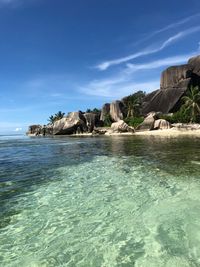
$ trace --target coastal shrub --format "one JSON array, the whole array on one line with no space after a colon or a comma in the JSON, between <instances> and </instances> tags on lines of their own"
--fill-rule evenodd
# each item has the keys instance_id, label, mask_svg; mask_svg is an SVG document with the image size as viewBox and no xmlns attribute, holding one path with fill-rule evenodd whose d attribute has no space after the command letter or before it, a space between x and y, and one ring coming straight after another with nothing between
<instances>
[{"instance_id":1,"label":"coastal shrub","mask_svg":"<svg viewBox=\"0 0 200 267\"><path fill-rule=\"evenodd\" d=\"M136 127L141 124L144 120L144 117L129 117L124 120L129 126L131 126Z\"/></svg>"},{"instance_id":2,"label":"coastal shrub","mask_svg":"<svg viewBox=\"0 0 200 267\"><path fill-rule=\"evenodd\" d=\"M113 122L111 117L110 114L106 114L105 117L104 122L104 126L107 127L111 127L112 122Z\"/></svg>"},{"instance_id":3,"label":"coastal shrub","mask_svg":"<svg viewBox=\"0 0 200 267\"><path fill-rule=\"evenodd\" d=\"M159 117L162 119L164 119L171 123L171 124L176 123L189 123L191 121L191 117L189 113L186 111L182 109L178 111L172 115L163 115Z\"/></svg>"},{"instance_id":4,"label":"coastal shrub","mask_svg":"<svg viewBox=\"0 0 200 267\"><path fill-rule=\"evenodd\" d=\"M101 110L96 108L92 109L89 109L89 107L86 111L86 113L91 113L100 114L101 112Z\"/></svg>"}]
</instances>

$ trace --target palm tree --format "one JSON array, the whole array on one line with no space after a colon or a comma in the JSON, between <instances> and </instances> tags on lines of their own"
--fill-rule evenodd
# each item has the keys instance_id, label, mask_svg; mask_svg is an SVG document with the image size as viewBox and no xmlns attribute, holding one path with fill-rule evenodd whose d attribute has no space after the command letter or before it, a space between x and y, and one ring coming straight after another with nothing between
<instances>
[{"instance_id":1,"label":"palm tree","mask_svg":"<svg viewBox=\"0 0 200 267\"><path fill-rule=\"evenodd\" d=\"M58 111L55 115L51 115L48 120L51 124L54 124L54 122L63 118L65 114L66 113L64 113L60 111Z\"/></svg>"},{"instance_id":2,"label":"palm tree","mask_svg":"<svg viewBox=\"0 0 200 267\"><path fill-rule=\"evenodd\" d=\"M197 116L199 116L200 114L200 91L198 86L194 87L192 85L188 91L187 90L186 96L183 96L182 99L184 102L182 108L184 112L185 113L190 113L191 118L190 122L196 122L197 120Z\"/></svg>"},{"instance_id":3,"label":"palm tree","mask_svg":"<svg viewBox=\"0 0 200 267\"><path fill-rule=\"evenodd\" d=\"M64 113L60 111L58 111L55 115L55 120L59 120L63 118L65 114L66 113Z\"/></svg>"},{"instance_id":4,"label":"palm tree","mask_svg":"<svg viewBox=\"0 0 200 267\"><path fill-rule=\"evenodd\" d=\"M52 125L55 121L55 116L53 115L51 115L48 120Z\"/></svg>"},{"instance_id":5,"label":"palm tree","mask_svg":"<svg viewBox=\"0 0 200 267\"><path fill-rule=\"evenodd\" d=\"M136 99L132 101L128 101L127 104L127 117L133 117L138 115L139 114L140 104L139 100Z\"/></svg>"},{"instance_id":6,"label":"palm tree","mask_svg":"<svg viewBox=\"0 0 200 267\"><path fill-rule=\"evenodd\" d=\"M127 108L127 118L136 116L140 116L142 103L143 99L145 96L145 92L141 91L137 91L137 92L122 99L123 102Z\"/></svg>"}]
</instances>

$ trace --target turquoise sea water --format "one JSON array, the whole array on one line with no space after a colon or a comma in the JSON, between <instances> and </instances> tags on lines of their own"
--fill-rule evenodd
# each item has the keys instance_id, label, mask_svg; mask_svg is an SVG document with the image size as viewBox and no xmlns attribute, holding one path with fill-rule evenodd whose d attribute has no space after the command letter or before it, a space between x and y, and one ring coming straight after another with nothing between
<instances>
[{"instance_id":1,"label":"turquoise sea water","mask_svg":"<svg viewBox=\"0 0 200 267\"><path fill-rule=\"evenodd\" d=\"M78 267L110 267L114 266L157 267L177 267L200 266L200 138L180 138L141 137L137 136L125 137L74 138L66 137L44 138L32 138L16 136L0 136L0 266L39 267L63 266Z\"/></svg>"}]
</instances>

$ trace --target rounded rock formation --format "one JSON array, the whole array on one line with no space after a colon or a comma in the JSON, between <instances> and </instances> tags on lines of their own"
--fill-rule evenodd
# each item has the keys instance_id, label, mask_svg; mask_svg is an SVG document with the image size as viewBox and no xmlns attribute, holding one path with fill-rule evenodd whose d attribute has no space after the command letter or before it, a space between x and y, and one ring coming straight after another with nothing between
<instances>
[{"instance_id":1,"label":"rounded rock formation","mask_svg":"<svg viewBox=\"0 0 200 267\"><path fill-rule=\"evenodd\" d=\"M161 130L168 129L172 128L172 125L167 121L163 119L157 119L159 120L155 120L154 125L154 129L157 130Z\"/></svg>"},{"instance_id":2,"label":"rounded rock formation","mask_svg":"<svg viewBox=\"0 0 200 267\"><path fill-rule=\"evenodd\" d=\"M154 129L154 124L157 114L154 112L150 112L152 113L149 113L142 123L137 127L137 130L142 131L149 131Z\"/></svg>"},{"instance_id":3,"label":"rounded rock formation","mask_svg":"<svg viewBox=\"0 0 200 267\"><path fill-rule=\"evenodd\" d=\"M53 134L55 135L70 134L81 133L87 131L86 121L85 118L81 112L70 112L68 116L61 119L55 122L53 126Z\"/></svg>"},{"instance_id":4,"label":"rounded rock formation","mask_svg":"<svg viewBox=\"0 0 200 267\"><path fill-rule=\"evenodd\" d=\"M115 133L121 133L130 132L134 133L135 132L133 127L128 126L128 124L127 124L122 120L120 120L117 122L112 123L111 128L111 130Z\"/></svg>"}]
</instances>

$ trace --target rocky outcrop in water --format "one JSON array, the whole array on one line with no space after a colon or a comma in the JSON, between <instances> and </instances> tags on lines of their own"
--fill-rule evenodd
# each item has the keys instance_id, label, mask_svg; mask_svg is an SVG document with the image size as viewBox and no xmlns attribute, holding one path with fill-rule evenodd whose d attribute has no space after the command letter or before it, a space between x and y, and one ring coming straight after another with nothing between
<instances>
[{"instance_id":1,"label":"rocky outcrop in water","mask_svg":"<svg viewBox=\"0 0 200 267\"><path fill-rule=\"evenodd\" d=\"M31 135L34 134L38 134L38 136L41 132L42 126L40 125L30 125L28 129L28 132L27 133Z\"/></svg>"},{"instance_id":2,"label":"rocky outcrop in water","mask_svg":"<svg viewBox=\"0 0 200 267\"><path fill-rule=\"evenodd\" d=\"M86 118L80 111L78 112L72 112L68 114L68 116L61 119L55 122L53 126L53 134L55 135L59 135L66 134L66 135L78 133L88 132L88 129L92 128L93 120L94 119L86 115ZM86 119L87 116L87 121Z\"/></svg>"},{"instance_id":3,"label":"rocky outcrop in water","mask_svg":"<svg viewBox=\"0 0 200 267\"><path fill-rule=\"evenodd\" d=\"M49 125L31 125L29 126L27 134L30 135L36 136L40 136L51 135L53 133L53 129L51 124L47 124Z\"/></svg>"},{"instance_id":4,"label":"rocky outcrop in water","mask_svg":"<svg viewBox=\"0 0 200 267\"><path fill-rule=\"evenodd\" d=\"M100 113L99 115L94 113L83 113L79 111L77 112L72 112L67 115L69 116L64 117L61 119L56 121L52 124L41 126L43 125L34 125L30 126L28 131L27 134L30 135L64 135L77 134L88 133L92 133L95 127L99 126L100 120Z\"/></svg>"}]
</instances>

